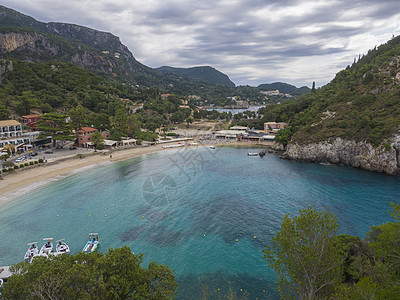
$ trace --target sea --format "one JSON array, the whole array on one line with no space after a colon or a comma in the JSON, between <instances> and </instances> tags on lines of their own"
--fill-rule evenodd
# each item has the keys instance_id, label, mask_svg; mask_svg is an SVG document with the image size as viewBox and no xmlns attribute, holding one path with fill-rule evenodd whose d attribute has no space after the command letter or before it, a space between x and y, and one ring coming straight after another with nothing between
<instances>
[{"instance_id":1,"label":"sea","mask_svg":"<svg viewBox=\"0 0 400 300\"><path fill-rule=\"evenodd\" d=\"M224 298L230 291L240 297L244 295L249 299L278 299L274 272L267 266L262 252L279 230L284 215L296 216L299 210L310 206L321 211L327 209L336 215L340 226L339 233L364 237L370 226L382 224L392 220L388 213L391 202L399 203L400 187L400 178L337 165L323 165L282 160L275 154L267 153L264 157L248 156L248 152L259 152L261 148L217 146L215 150L203 145L162 151L86 170L42 186L0 207L0 266L13 264L22 261L29 241L43 243L43 238L65 239L74 254L82 250L91 232L98 232L100 237L100 252L126 245L136 254L142 253L144 257L143 267L152 261L167 265L173 270L179 285L177 299L202 299L205 293L209 299Z\"/></svg>"},{"instance_id":2,"label":"sea","mask_svg":"<svg viewBox=\"0 0 400 300\"><path fill-rule=\"evenodd\" d=\"M224 112L228 113L231 112L233 116L239 113L243 113L245 111L252 111L256 112L261 108L265 106L249 106L249 107L245 109L241 108L232 109L230 108L210 108L206 110L210 111L215 110L221 113Z\"/></svg>"}]
</instances>

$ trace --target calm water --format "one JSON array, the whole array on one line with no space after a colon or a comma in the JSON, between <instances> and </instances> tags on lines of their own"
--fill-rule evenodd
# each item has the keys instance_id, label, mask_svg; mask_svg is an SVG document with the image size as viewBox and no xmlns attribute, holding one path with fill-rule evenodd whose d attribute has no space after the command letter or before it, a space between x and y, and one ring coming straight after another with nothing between
<instances>
[{"instance_id":1,"label":"calm water","mask_svg":"<svg viewBox=\"0 0 400 300\"><path fill-rule=\"evenodd\" d=\"M210 111L215 110L221 113L222 112L227 112L225 113L231 112L233 116L234 115L239 113L243 113L245 111L254 111L256 112L261 108L265 106L249 106L249 108L245 109L237 109L219 108L211 108L206 110Z\"/></svg>"},{"instance_id":2,"label":"calm water","mask_svg":"<svg viewBox=\"0 0 400 300\"><path fill-rule=\"evenodd\" d=\"M272 299L277 297L274 275L264 262L262 251L279 229L283 216L287 213L293 214L309 205L321 210L326 206L338 216L341 232L364 237L370 225L377 225L390 220L387 212L391 201L399 204L400 179L344 167L290 162L268 153L264 158L247 156L247 152L255 152L259 149L221 147L214 150L204 147L165 151L93 169L59 180L16 200L0 209L0 265L9 265L22 260L28 242L39 241L44 237L65 238L74 253L80 251L85 244L89 232L100 232L100 250L105 251L110 247L130 246L135 253L144 253L145 264L152 260L168 265L175 270L179 286L179 299L197 299L201 297L201 286L207 286L209 295L214 298L227 292L229 284L240 294L240 290L250 293L249 298Z\"/></svg>"}]
</instances>

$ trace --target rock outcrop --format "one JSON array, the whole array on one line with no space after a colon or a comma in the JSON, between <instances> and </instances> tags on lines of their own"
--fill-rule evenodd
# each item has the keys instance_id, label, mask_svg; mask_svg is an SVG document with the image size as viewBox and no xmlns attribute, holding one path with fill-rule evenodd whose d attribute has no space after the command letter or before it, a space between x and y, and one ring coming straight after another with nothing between
<instances>
[{"instance_id":1,"label":"rock outcrop","mask_svg":"<svg viewBox=\"0 0 400 300\"><path fill-rule=\"evenodd\" d=\"M364 142L359 142L337 138L331 141L301 145L296 143L288 145L286 150L282 157L294 160L324 163L341 164L376 172L383 172L390 175L400 175L400 157L399 153L400 147L400 136L396 136L390 147L382 147L374 148L371 144Z\"/></svg>"}]
</instances>

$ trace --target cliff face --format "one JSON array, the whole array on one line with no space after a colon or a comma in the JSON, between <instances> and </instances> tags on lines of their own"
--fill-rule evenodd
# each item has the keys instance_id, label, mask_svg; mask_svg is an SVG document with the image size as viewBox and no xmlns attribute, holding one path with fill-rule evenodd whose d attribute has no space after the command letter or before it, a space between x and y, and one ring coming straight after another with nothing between
<instances>
[{"instance_id":1,"label":"cliff face","mask_svg":"<svg viewBox=\"0 0 400 300\"><path fill-rule=\"evenodd\" d=\"M285 158L301 161L319 162L324 163L341 164L376 172L383 172L390 175L400 175L400 136L396 136L389 150L382 148L374 148L371 144L364 142L358 142L346 140L339 138L329 142L314 143L306 145L300 145L296 143L288 145L286 151L282 156Z\"/></svg>"}]
</instances>

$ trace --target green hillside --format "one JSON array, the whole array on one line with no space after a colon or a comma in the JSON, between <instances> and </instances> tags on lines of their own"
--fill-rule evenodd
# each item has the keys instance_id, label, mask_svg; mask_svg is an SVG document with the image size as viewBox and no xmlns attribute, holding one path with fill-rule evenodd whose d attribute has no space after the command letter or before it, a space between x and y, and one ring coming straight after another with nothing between
<instances>
[{"instance_id":1,"label":"green hillside","mask_svg":"<svg viewBox=\"0 0 400 300\"><path fill-rule=\"evenodd\" d=\"M376 146L383 143L397 133L400 127L400 37L396 37L379 47L369 51L367 55L359 58L359 60L338 73L330 83L306 95L299 97L295 101L269 107L263 110L264 118L273 121L290 121L291 128L282 133L286 139L292 137L293 142L305 143L318 142L338 137L359 141L367 141Z\"/></svg>"},{"instance_id":2,"label":"green hillside","mask_svg":"<svg viewBox=\"0 0 400 300\"><path fill-rule=\"evenodd\" d=\"M203 81L212 84L221 85L229 87L235 87L235 84L231 81L227 75L209 66L203 66L187 68L176 68L167 66L157 68L158 71L168 74L172 74L180 77L197 80Z\"/></svg>"},{"instance_id":3,"label":"green hillside","mask_svg":"<svg viewBox=\"0 0 400 300\"><path fill-rule=\"evenodd\" d=\"M267 91L274 90L278 90L282 93L287 94L285 93L290 94L296 96L305 94L311 91L311 89L305 86L298 88L296 86L286 83L279 82L275 82L275 83L266 84L262 84L258 86L259 89Z\"/></svg>"}]
</instances>

